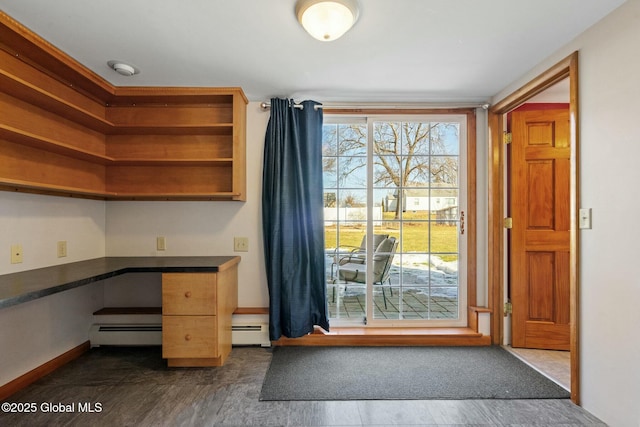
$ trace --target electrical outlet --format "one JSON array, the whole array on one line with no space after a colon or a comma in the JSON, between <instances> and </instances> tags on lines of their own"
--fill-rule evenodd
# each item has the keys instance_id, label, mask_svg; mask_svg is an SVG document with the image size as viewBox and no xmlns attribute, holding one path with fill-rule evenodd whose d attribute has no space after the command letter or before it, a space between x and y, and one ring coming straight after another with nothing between
<instances>
[{"instance_id":1,"label":"electrical outlet","mask_svg":"<svg viewBox=\"0 0 640 427\"><path fill-rule=\"evenodd\" d=\"M234 237L234 251L237 252L248 252L248 246L249 242L247 237Z\"/></svg>"},{"instance_id":2,"label":"electrical outlet","mask_svg":"<svg viewBox=\"0 0 640 427\"><path fill-rule=\"evenodd\" d=\"M58 241L57 244L57 254L58 258L65 257L67 256L67 241Z\"/></svg>"},{"instance_id":3,"label":"electrical outlet","mask_svg":"<svg viewBox=\"0 0 640 427\"><path fill-rule=\"evenodd\" d=\"M14 264L22 263L23 261L23 252L21 244L11 245L11 263Z\"/></svg>"},{"instance_id":4,"label":"electrical outlet","mask_svg":"<svg viewBox=\"0 0 640 427\"><path fill-rule=\"evenodd\" d=\"M160 251L165 251L166 249L166 240L164 236L158 236L157 239L157 250Z\"/></svg>"}]
</instances>

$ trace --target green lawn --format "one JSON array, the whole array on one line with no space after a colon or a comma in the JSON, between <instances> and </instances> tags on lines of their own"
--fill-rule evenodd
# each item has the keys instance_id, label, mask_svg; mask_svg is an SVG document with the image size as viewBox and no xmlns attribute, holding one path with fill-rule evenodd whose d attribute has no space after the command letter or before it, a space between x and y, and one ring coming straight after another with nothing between
<instances>
[{"instance_id":1,"label":"green lawn","mask_svg":"<svg viewBox=\"0 0 640 427\"><path fill-rule=\"evenodd\" d=\"M416 252L449 253L458 251L458 226L440 224L433 222L405 222L402 229L403 234L402 247L397 251L407 253ZM358 247L365 233L364 225L360 226L340 226L340 247ZM399 223L392 221L392 213L390 218L385 214L383 226L378 226L374 229L376 234L388 234L399 239L400 231ZM325 248L336 248L337 231L335 226L325 227ZM443 260L448 261L458 259L454 254L450 256L440 256ZM431 236L431 248L427 245ZM405 213L405 219L412 220Z\"/></svg>"}]
</instances>

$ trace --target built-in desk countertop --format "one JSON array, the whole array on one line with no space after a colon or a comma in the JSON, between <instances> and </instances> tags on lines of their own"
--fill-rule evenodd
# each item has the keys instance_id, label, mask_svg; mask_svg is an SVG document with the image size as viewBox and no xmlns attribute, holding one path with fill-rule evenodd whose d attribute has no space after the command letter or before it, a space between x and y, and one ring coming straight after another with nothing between
<instances>
[{"instance_id":1,"label":"built-in desk countertop","mask_svg":"<svg viewBox=\"0 0 640 427\"><path fill-rule=\"evenodd\" d=\"M109 278L126 273L149 272L220 272L240 262L240 256L185 256L183 257L111 257L99 258L8 274L0 276L0 308L8 307Z\"/></svg>"}]
</instances>

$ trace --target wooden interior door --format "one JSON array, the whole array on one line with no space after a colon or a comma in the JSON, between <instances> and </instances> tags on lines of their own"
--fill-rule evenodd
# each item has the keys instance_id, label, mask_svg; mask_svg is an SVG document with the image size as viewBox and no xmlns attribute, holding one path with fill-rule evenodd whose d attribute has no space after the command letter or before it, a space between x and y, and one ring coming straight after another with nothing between
<instances>
[{"instance_id":1,"label":"wooden interior door","mask_svg":"<svg viewBox=\"0 0 640 427\"><path fill-rule=\"evenodd\" d=\"M569 350L570 340L570 289L569 282L570 212L570 148L569 109L556 110L518 111L512 112L512 139L511 214L513 221L511 233L510 264L510 292L513 311L512 318L512 347L519 347L564 350Z\"/></svg>"}]
</instances>

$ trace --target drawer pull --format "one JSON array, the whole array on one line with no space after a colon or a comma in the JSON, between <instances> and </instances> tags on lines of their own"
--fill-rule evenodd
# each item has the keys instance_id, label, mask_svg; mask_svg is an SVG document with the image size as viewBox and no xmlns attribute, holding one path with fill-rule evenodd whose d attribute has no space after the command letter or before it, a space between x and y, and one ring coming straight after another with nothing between
<instances>
[{"instance_id":1,"label":"drawer pull","mask_svg":"<svg viewBox=\"0 0 640 427\"><path fill-rule=\"evenodd\" d=\"M188 292L184 292L186 293L184 294L186 298L190 298L192 294L191 295L191 291L186 291Z\"/></svg>"},{"instance_id":2,"label":"drawer pull","mask_svg":"<svg viewBox=\"0 0 640 427\"><path fill-rule=\"evenodd\" d=\"M192 335L189 334L185 335L185 339L186 341L190 341L191 340L191 336Z\"/></svg>"}]
</instances>

